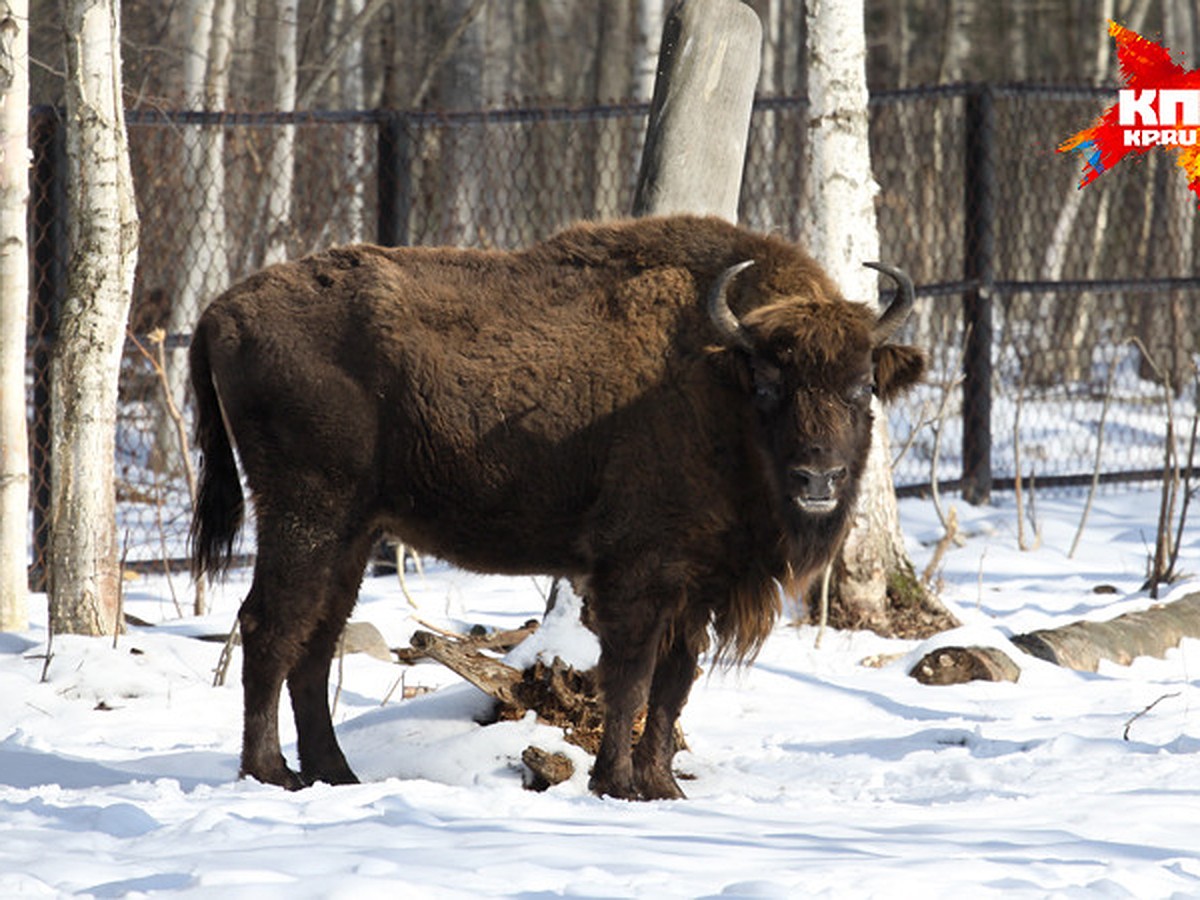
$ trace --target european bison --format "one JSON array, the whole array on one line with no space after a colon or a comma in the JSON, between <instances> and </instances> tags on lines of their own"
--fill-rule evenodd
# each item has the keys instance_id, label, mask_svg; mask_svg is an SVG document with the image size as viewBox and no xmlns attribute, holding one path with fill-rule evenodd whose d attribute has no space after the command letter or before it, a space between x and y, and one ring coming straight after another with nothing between
<instances>
[{"instance_id":1,"label":"european bison","mask_svg":"<svg viewBox=\"0 0 1200 900\"><path fill-rule=\"evenodd\" d=\"M233 446L237 447L256 508L258 544L252 587L239 612L244 648L244 729L241 774L288 787L357 781L336 741L326 696L331 656L353 606L371 546L381 531L466 569L502 573L545 573L572 578L586 601L602 647L599 676L606 707L604 734L589 785L596 794L641 799L682 797L671 771L673 731L711 627L721 659L745 660L760 647L779 613L779 584L796 591L829 559L845 528L870 445L872 392L885 401L918 381L926 364L918 349L887 343L912 306L912 284L902 272L880 265L901 287L883 316L844 298L816 263L795 245L711 218L677 216L576 226L520 252L347 246L265 269L215 299L200 319L190 352L203 471L192 536L196 576L225 569L244 511ZM288 769L279 747L277 711L286 680L298 731L299 774ZM631 749L634 713L649 701L644 734Z\"/></svg>"}]
</instances>

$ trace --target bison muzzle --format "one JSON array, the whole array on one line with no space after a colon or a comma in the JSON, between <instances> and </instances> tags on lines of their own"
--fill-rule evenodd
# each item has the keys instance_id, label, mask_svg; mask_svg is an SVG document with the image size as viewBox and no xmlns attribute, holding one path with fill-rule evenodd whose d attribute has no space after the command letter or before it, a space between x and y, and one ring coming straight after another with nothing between
<instances>
[{"instance_id":1,"label":"bison muzzle","mask_svg":"<svg viewBox=\"0 0 1200 900\"><path fill-rule=\"evenodd\" d=\"M682 797L671 770L674 727L711 634L718 660L749 660L768 636L780 609L780 587L798 592L833 554L845 530L870 446L873 394L886 401L919 380L926 364L919 350L890 341L913 304L912 282L898 270L880 266L900 287L884 314L845 299L819 266L796 245L709 218L677 216L574 227L520 252L347 246L267 268L216 298L200 318L189 354L203 468L191 539L196 576L226 569L244 512L235 446L257 514L257 552L252 585L239 613L244 649L242 774L291 788L356 780L334 737L327 695L331 660L376 536L384 532L459 566L483 572L550 574L574 579L601 644L599 677L605 703L604 735L589 784L597 794L642 799ZM298 733L299 773L289 769L281 752L276 715L286 683ZM633 717L646 705L643 735L633 747Z\"/></svg>"}]
</instances>

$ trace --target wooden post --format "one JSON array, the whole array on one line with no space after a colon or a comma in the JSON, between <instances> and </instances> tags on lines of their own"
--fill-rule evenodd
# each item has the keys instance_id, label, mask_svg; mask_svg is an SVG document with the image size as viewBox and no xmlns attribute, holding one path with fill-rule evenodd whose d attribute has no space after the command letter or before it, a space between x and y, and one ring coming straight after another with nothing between
<instances>
[{"instance_id":1,"label":"wooden post","mask_svg":"<svg viewBox=\"0 0 1200 900\"><path fill-rule=\"evenodd\" d=\"M736 222L752 104L760 67L762 28L756 12L739 0L679 0L672 7L665 22L645 147L634 202L634 216L676 213L712 214Z\"/></svg>"}]
</instances>

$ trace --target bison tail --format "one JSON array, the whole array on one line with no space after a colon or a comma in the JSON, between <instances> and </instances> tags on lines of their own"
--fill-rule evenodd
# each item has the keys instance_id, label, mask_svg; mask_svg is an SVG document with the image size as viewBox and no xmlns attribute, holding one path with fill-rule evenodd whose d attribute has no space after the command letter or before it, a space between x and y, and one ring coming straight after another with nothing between
<instances>
[{"instance_id":1,"label":"bison tail","mask_svg":"<svg viewBox=\"0 0 1200 900\"><path fill-rule=\"evenodd\" d=\"M189 545L193 577L198 580L206 575L211 578L224 573L231 563L234 542L242 524L244 513L244 499L238 470L211 370L206 329L202 322L194 336L189 352L191 380L196 400L195 442L201 454L201 469L189 537Z\"/></svg>"}]
</instances>

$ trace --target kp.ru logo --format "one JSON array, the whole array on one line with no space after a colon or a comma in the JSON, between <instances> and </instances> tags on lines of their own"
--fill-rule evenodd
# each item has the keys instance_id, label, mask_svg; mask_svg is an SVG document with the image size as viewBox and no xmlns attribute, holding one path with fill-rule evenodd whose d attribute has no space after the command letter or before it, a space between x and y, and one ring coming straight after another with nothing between
<instances>
[{"instance_id":1,"label":"kp.ru logo","mask_svg":"<svg viewBox=\"0 0 1200 900\"><path fill-rule=\"evenodd\" d=\"M1118 102L1106 110L1093 126L1077 133L1057 147L1060 153L1079 149L1085 160L1080 188L1085 187L1130 153L1143 154L1156 147L1179 152L1177 163L1187 173L1190 189L1200 200L1200 148L1196 134L1200 126L1200 70L1186 71L1172 60L1168 49L1110 20L1109 32L1115 40L1121 73L1128 87L1119 91Z\"/></svg>"},{"instance_id":2,"label":"kp.ru logo","mask_svg":"<svg viewBox=\"0 0 1200 900\"><path fill-rule=\"evenodd\" d=\"M1196 126L1200 125L1200 88L1183 90L1153 89L1141 90L1125 89L1119 90L1118 121L1123 128L1124 147L1191 146L1196 145Z\"/></svg>"}]
</instances>

